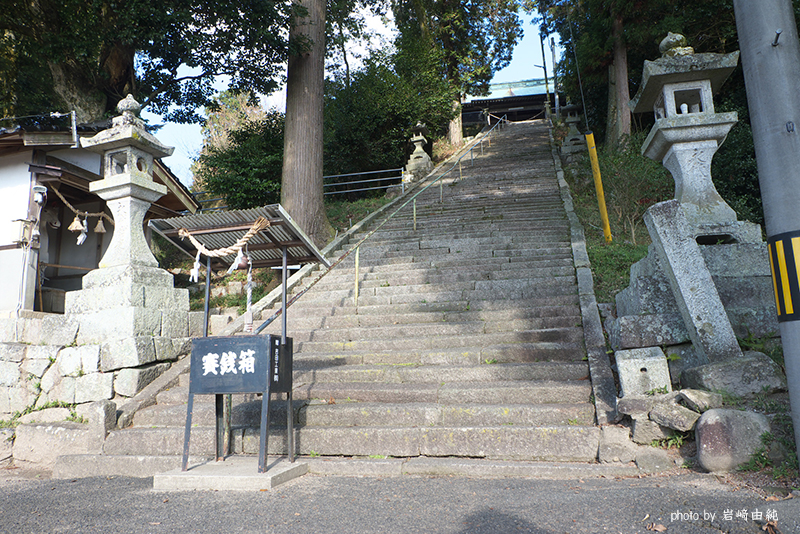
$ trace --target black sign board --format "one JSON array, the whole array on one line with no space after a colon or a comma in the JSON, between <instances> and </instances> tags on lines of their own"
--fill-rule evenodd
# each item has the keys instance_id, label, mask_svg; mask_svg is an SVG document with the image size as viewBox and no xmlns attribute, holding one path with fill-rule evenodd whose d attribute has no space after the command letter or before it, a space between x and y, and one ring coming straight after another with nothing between
<instances>
[{"instance_id":1,"label":"black sign board","mask_svg":"<svg viewBox=\"0 0 800 534\"><path fill-rule=\"evenodd\" d=\"M256 336L208 337L193 339L190 370L190 381L182 469L186 470L187 466L194 394L216 394L216 459L224 458L222 425L223 417L222 395L237 393L262 393L261 440L259 459L259 472L265 471L270 393L287 393L288 433L293 433L291 396L292 388L292 339L288 337L282 346L280 336L254 335Z\"/></svg>"},{"instance_id":2,"label":"black sign board","mask_svg":"<svg viewBox=\"0 0 800 534\"><path fill-rule=\"evenodd\" d=\"M281 345L279 336L258 336L209 337L193 339L190 372L190 393L204 394L263 393L267 390L267 377L271 380L269 387L271 393L288 393L292 386L292 340L288 337L286 345Z\"/></svg>"}]
</instances>

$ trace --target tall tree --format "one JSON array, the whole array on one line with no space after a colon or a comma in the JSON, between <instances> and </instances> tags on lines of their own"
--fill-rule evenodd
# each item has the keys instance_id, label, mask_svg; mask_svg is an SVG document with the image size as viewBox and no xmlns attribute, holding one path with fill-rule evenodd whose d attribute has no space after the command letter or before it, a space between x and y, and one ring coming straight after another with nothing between
<instances>
[{"instance_id":1,"label":"tall tree","mask_svg":"<svg viewBox=\"0 0 800 534\"><path fill-rule=\"evenodd\" d=\"M16 57L16 64L45 67L50 78L39 83L51 85L60 102L51 105L77 111L81 122L98 120L114 109L118 101L130 92L149 110L175 122L199 122L201 118L194 110L209 104L214 91L212 81L221 74L230 77L230 87L268 94L276 88L281 66L286 57L285 31L292 6L276 0L144 0L134 1L92 0L5 0L0 15L0 33L7 35L0 43L0 57ZM25 101L28 97L19 77L15 77L13 102L18 109L30 107ZM16 73L4 70L3 77Z\"/></svg>"},{"instance_id":2,"label":"tall tree","mask_svg":"<svg viewBox=\"0 0 800 534\"><path fill-rule=\"evenodd\" d=\"M326 5L325 0L294 0L299 8L291 23L290 36L290 51L287 70L287 91L283 165L281 185L281 202L297 223L318 246L325 245L333 232L325 212L323 202L323 146L325 23Z\"/></svg>"},{"instance_id":3,"label":"tall tree","mask_svg":"<svg viewBox=\"0 0 800 534\"><path fill-rule=\"evenodd\" d=\"M507 65L511 59L513 48L522 35L521 23L518 14L520 0L416 0L409 2L395 0L392 7L400 34L397 44L398 49L430 48L441 52L441 76L449 82L453 95L452 105L456 113L450 124L449 140L458 146L462 141L460 115L461 97L467 94L485 95L494 73Z\"/></svg>"}]
</instances>

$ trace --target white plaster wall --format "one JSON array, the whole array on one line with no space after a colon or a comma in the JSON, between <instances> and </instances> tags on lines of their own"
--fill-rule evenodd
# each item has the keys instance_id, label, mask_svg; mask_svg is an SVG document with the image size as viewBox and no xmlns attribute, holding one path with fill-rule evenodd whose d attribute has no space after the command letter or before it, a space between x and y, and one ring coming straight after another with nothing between
<instances>
[{"instance_id":1,"label":"white plaster wall","mask_svg":"<svg viewBox=\"0 0 800 534\"><path fill-rule=\"evenodd\" d=\"M0 246L12 244L18 236L18 223L13 223L15 219L27 219L31 176L27 166L32 160L32 151L25 151L20 153L0 158L0 209Z\"/></svg>"},{"instance_id":2,"label":"white plaster wall","mask_svg":"<svg viewBox=\"0 0 800 534\"><path fill-rule=\"evenodd\" d=\"M77 166L90 172L101 175L102 156L88 151L84 149L72 149L68 148L48 152L49 155Z\"/></svg>"},{"instance_id":3,"label":"white plaster wall","mask_svg":"<svg viewBox=\"0 0 800 534\"><path fill-rule=\"evenodd\" d=\"M114 227L106 220L104 224L108 233L98 234L94 232L98 217L90 217L88 221L89 230L85 242L81 245L77 245L77 240L79 233L74 233L67 230L74 218L74 214L70 210L65 210L62 222L63 238L58 264L79 267L96 268L99 260L107 249L113 235ZM48 286L69 290L82 289L80 278L74 278L48 282ZM105 206L101 201L75 205L80 211L98 212ZM59 269L59 274L63 275L70 274L77 274L84 275L87 271L70 271L66 269Z\"/></svg>"}]
</instances>

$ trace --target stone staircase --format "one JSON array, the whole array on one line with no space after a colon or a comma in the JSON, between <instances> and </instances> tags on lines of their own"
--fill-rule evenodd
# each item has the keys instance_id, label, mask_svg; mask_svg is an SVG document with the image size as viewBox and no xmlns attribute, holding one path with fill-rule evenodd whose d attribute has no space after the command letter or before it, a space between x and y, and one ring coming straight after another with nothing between
<instances>
[{"instance_id":1,"label":"stone staircase","mask_svg":"<svg viewBox=\"0 0 800 534\"><path fill-rule=\"evenodd\" d=\"M596 460L600 435L597 428L568 219L559 191L544 121L511 124L497 135L483 157L465 158L460 181L457 167L447 179L421 193L416 200L416 231L410 204L361 245L358 302L355 298L353 253L288 309L288 335L294 339L294 405L296 453L305 456L452 457L591 462ZM91 458L94 466L127 464L143 471L174 468L181 453L189 377L183 374L178 385L158 394L157 404L136 412L132 427L109 433L102 454ZM260 399L251 394L234 396L232 445L235 453L257 454ZM191 448L192 454L213 455L213 397L196 396ZM286 402L274 402L269 454L286 454ZM63 458L61 472L80 465L81 458ZM264 333L279 333L280 321L273 322ZM364 234L351 236L352 244Z\"/></svg>"}]
</instances>

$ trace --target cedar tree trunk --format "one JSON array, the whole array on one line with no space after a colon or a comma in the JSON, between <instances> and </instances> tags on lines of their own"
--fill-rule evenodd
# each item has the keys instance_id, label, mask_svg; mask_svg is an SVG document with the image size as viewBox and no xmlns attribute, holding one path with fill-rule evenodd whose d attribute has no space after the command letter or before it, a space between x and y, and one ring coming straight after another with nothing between
<instances>
[{"instance_id":1,"label":"cedar tree trunk","mask_svg":"<svg viewBox=\"0 0 800 534\"><path fill-rule=\"evenodd\" d=\"M310 41L310 48L289 56L287 74L287 91L284 148L281 195L281 204L318 247L324 246L330 238L332 230L324 209L323 200L323 116L325 33L326 0L297 0L297 4L307 9L306 17L296 17L290 31L290 40L301 40Z\"/></svg>"}]
</instances>

